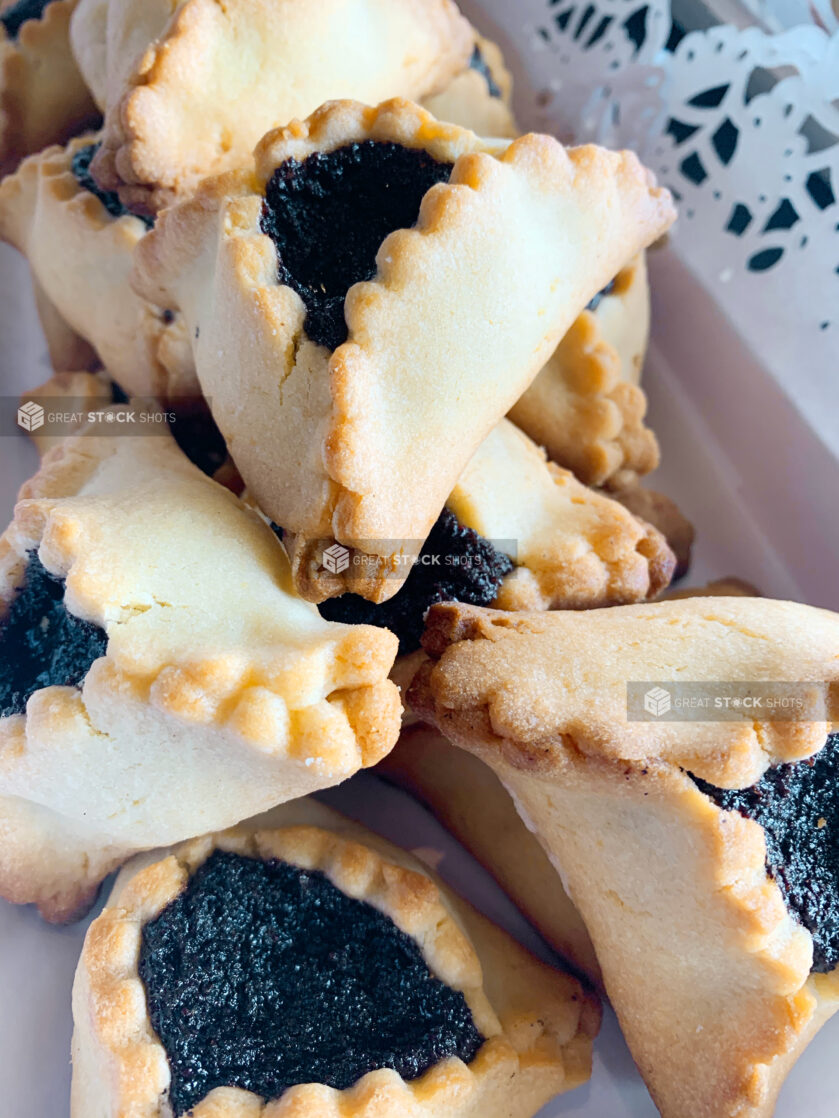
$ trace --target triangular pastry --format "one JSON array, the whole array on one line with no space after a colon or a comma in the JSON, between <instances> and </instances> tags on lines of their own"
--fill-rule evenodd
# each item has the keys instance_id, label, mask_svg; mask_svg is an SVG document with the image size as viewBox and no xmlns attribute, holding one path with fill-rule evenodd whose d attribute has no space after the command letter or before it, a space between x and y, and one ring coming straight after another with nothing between
<instances>
[{"instance_id":1,"label":"triangular pastry","mask_svg":"<svg viewBox=\"0 0 839 1118\"><path fill-rule=\"evenodd\" d=\"M51 144L63 142L97 121L97 110L71 51L69 37L70 20L79 0L6 0L0 7L0 174L10 173L22 158Z\"/></svg>"},{"instance_id":2,"label":"triangular pastry","mask_svg":"<svg viewBox=\"0 0 839 1118\"><path fill-rule=\"evenodd\" d=\"M74 986L72 1118L135 1113L152 1118L258 1118L530 1118L548 1099L585 1081L591 1072L591 1041L600 1020L596 1000L565 974L540 962L439 882L421 862L313 800L300 800L235 830L194 840L172 851L141 857L123 869L106 908L88 931Z\"/></svg>"},{"instance_id":3,"label":"triangular pastry","mask_svg":"<svg viewBox=\"0 0 839 1118\"><path fill-rule=\"evenodd\" d=\"M79 913L109 871L137 851L192 837L215 824L224 827L281 802L339 782L382 757L398 737L401 709L397 687L386 679L396 652L396 639L384 630L331 624L293 592L287 560L275 536L259 518L188 462L168 434L93 435L89 429L48 452L37 475L23 487L13 520L0 542L0 895L18 903L35 902L52 921Z\"/></svg>"},{"instance_id":4,"label":"triangular pastry","mask_svg":"<svg viewBox=\"0 0 839 1118\"><path fill-rule=\"evenodd\" d=\"M68 340L75 334L88 343L127 394L168 398L199 395L190 346L182 323L170 308L155 306L138 296L130 285L134 250L152 224L127 212L115 194L101 191L90 173L90 165L100 139L90 134L72 140L65 148L51 147L29 158L0 184L0 236L26 256L35 280L39 307L53 365L59 371L75 371L77 351Z\"/></svg>"},{"instance_id":5,"label":"triangular pastry","mask_svg":"<svg viewBox=\"0 0 839 1118\"><path fill-rule=\"evenodd\" d=\"M491 768L468 751L453 746L438 730L421 723L408 713L410 724L405 726L396 747L375 766L374 774L404 789L419 799L470 852L481 862L550 945L596 985L601 983L599 966L587 930L543 848L516 811L513 800ZM756 589L744 580L726 577L701 588L687 588L666 593L665 598L758 596ZM393 677L407 689L421 661L421 654L399 659Z\"/></svg>"},{"instance_id":6,"label":"triangular pastry","mask_svg":"<svg viewBox=\"0 0 839 1118\"><path fill-rule=\"evenodd\" d=\"M468 65L475 34L452 0L320 0L314 7L310 0L181 0L173 4L142 0L82 0L72 23L72 41L83 72L105 115L104 143L93 170L104 187L119 191L128 204L154 213L178 194L188 193L203 177L242 166L257 142L271 127L310 114L331 97L350 97L374 103L398 95L418 100L441 91Z\"/></svg>"},{"instance_id":7,"label":"triangular pastry","mask_svg":"<svg viewBox=\"0 0 839 1118\"><path fill-rule=\"evenodd\" d=\"M657 188L633 155L589 147L566 150L549 136L527 135L509 145L440 123L414 104L396 100L372 109L352 102L331 102L310 118L269 134L257 148L255 168L206 181L194 198L168 209L136 252L138 290L155 303L177 306L189 327L198 376L237 466L263 512L308 550L313 565L335 541L360 555L370 576L369 598L378 601L395 593L406 559L416 555L472 454L537 373L582 308L619 268L672 222L669 194ZM313 581L307 590L316 601L324 596Z\"/></svg>"},{"instance_id":8,"label":"triangular pastry","mask_svg":"<svg viewBox=\"0 0 839 1118\"><path fill-rule=\"evenodd\" d=\"M636 1061L664 1118L768 1118L786 1073L822 1023L839 1007L839 799L839 615L793 603L743 598L701 598L581 613L507 614L449 605L431 610L425 644L437 661L421 667L408 696L414 710L492 766L552 859L589 930L606 986ZM743 697L774 699L776 706L742 702L730 721L670 720L665 704L628 718L628 684L650 684L652 700L697 693L677 690L681 681L704 683L711 695L740 680ZM783 699L801 702L802 720L780 720ZM765 681L776 681L779 688L760 692Z\"/></svg>"},{"instance_id":9,"label":"triangular pastry","mask_svg":"<svg viewBox=\"0 0 839 1118\"><path fill-rule=\"evenodd\" d=\"M340 593L321 604L321 613L330 619L383 625L398 635L402 654L419 649L426 610L439 601L454 600L508 610L525 609L591 608L653 598L669 584L676 562L661 534L606 496L582 486L571 473L547 462L543 451L507 420L502 420L483 442L458 481L409 574L396 594L379 605L366 600L360 592ZM352 565L342 573L330 576L316 575L324 588L364 590ZM293 568L305 594L308 571L295 570L298 560L292 546Z\"/></svg>"}]
</instances>

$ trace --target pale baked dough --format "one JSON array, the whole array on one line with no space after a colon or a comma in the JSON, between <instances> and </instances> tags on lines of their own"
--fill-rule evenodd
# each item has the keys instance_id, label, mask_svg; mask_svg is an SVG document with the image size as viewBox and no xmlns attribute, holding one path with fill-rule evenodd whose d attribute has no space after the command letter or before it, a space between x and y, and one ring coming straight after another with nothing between
<instances>
[{"instance_id":1,"label":"pale baked dough","mask_svg":"<svg viewBox=\"0 0 839 1118\"><path fill-rule=\"evenodd\" d=\"M544 452L510 422L503 419L481 444L447 500L447 506L461 522L509 553L516 569L505 578L494 606L504 610L582 608L619 604L654 597L670 583L676 562L661 533L630 513L617 502L582 485L570 472L547 462Z\"/></svg>"},{"instance_id":2,"label":"pale baked dough","mask_svg":"<svg viewBox=\"0 0 839 1118\"><path fill-rule=\"evenodd\" d=\"M37 475L23 487L13 522L0 541L0 612L4 613L22 579L27 554L34 549L49 572L66 579L65 608L106 630L108 652L93 664L79 687L49 687L33 692L24 714L0 719L0 895L17 903L35 902L50 920L67 919L89 902L103 877L132 853L233 824L275 804L342 781L358 769L375 763L397 740L401 711L399 694L387 677L396 652L396 639L385 630L327 623L293 592L287 560L274 535L262 521L187 461L169 435L97 436L87 431L49 451Z\"/></svg>"},{"instance_id":3,"label":"pale baked dough","mask_svg":"<svg viewBox=\"0 0 839 1118\"><path fill-rule=\"evenodd\" d=\"M592 937L605 982L629 1045L664 1118L769 1118L786 1072L823 1022L839 1007L839 972L812 974L813 946L810 933L791 916L766 866L766 841L761 826L735 812L722 811L690 780L689 771L719 787L750 787L772 763L800 760L820 750L839 723L839 615L792 603L743 598L699 598L575 614L504 614L457 606L435 606L428 617L427 647L440 661L422 666L408 696L415 710L493 767L556 866ZM750 711L741 722L627 722L626 681L675 678L695 680L809 680L824 706L819 722L761 722Z\"/></svg>"},{"instance_id":4,"label":"pale baked dough","mask_svg":"<svg viewBox=\"0 0 839 1118\"><path fill-rule=\"evenodd\" d=\"M511 109L512 79L506 67L501 50L494 42L476 35L475 47L487 68L498 92L494 94L490 89L486 76L470 64L440 93L423 100L423 106L436 118L468 129L481 136L514 137L520 132Z\"/></svg>"},{"instance_id":5,"label":"pale baked dough","mask_svg":"<svg viewBox=\"0 0 839 1118\"><path fill-rule=\"evenodd\" d=\"M584 923L574 907L545 852L518 815L511 797L490 767L471 754L450 744L438 731L424 724L414 724L404 729L395 748L374 768L374 774L410 792L428 807L446 828L483 864L550 946L595 984L600 985L599 965Z\"/></svg>"},{"instance_id":6,"label":"pale baked dough","mask_svg":"<svg viewBox=\"0 0 839 1118\"><path fill-rule=\"evenodd\" d=\"M690 569L695 532L694 526L681 511L675 501L667 495L640 485L635 479L631 484L618 488L607 488L608 494L638 518L652 525L661 532L676 557L675 579L683 577Z\"/></svg>"},{"instance_id":7,"label":"pale baked dough","mask_svg":"<svg viewBox=\"0 0 839 1118\"><path fill-rule=\"evenodd\" d=\"M68 414L79 414L78 422L67 425L67 429L61 434L52 434L43 427L28 433L42 457L55 446L63 442L66 437L76 434L87 423L86 414L88 410L99 410L113 403L113 382L106 372L93 373L82 371L57 373L45 383L23 395L22 402L33 399L39 402L43 399L54 400L56 411L67 412L68 406L72 408Z\"/></svg>"},{"instance_id":8,"label":"pale baked dough","mask_svg":"<svg viewBox=\"0 0 839 1118\"><path fill-rule=\"evenodd\" d=\"M396 100L374 109L350 102L330 103L308 120L269 134L257 149L255 168L206 181L194 198L167 210L136 251L136 286L150 301L179 308L193 340L198 377L238 468L265 514L294 536L313 600L333 591L317 589L316 573L324 549L337 540L365 554L369 585L356 590L377 602L397 592L404 556L417 552L472 454L543 364L581 309L616 272L674 219L671 201L630 153L610 153L592 146L567 150L548 136L528 135L514 142L481 140L469 132L437 122L416 105ZM377 278L351 287L344 302L350 340L332 352L311 342L304 332L305 307L294 289L278 284L275 244L260 229L264 187L279 164L369 139L423 149L439 161L455 163L450 183L436 185L425 196L417 228L393 232L379 248Z\"/></svg>"},{"instance_id":9,"label":"pale baked dough","mask_svg":"<svg viewBox=\"0 0 839 1118\"><path fill-rule=\"evenodd\" d=\"M479 446L445 503L461 524L475 531L513 561L514 569L504 579L493 605L507 610L528 609L590 608L656 597L670 582L676 563L662 534L606 495L584 487L569 472L547 462L543 451L509 421L503 419ZM307 552L292 539L288 543L296 585L305 598L359 590L358 576L353 568L331 574L309 564Z\"/></svg>"},{"instance_id":10,"label":"pale baked dough","mask_svg":"<svg viewBox=\"0 0 839 1118\"><path fill-rule=\"evenodd\" d=\"M98 139L91 134L72 140L65 148L53 147L30 158L0 184L0 235L25 255L31 267L42 312L45 305L54 309L41 316L50 351L58 371L71 371L79 355L70 342L74 332L93 348L101 361L127 394L167 398L199 394L191 353L181 321L138 296L130 286L134 250L147 231L143 222L133 215L112 216L97 196L81 186L72 170L73 156Z\"/></svg>"},{"instance_id":11,"label":"pale baked dough","mask_svg":"<svg viewBox=\"0 0 839 1118\"><path fill-rule=\"evenodd\" d=\"M301 800L224 834L195 840L169 854L147 855L124 868L107 906L88 931L74 986L73 1079L71 1113L74 1118L114 1118L130 1113L155 1118L171 1114L165 1098L170 1074L164 1049L152 1029L137 964L142 927L182 890L190 875L217 848L255 857L278 858L307 869L320 870L343 892L376 907L419 944L429 969L443 982L462 992L485 1041L470 1065L451 1057L409 1083L392 1070L372 1071L345 1092L314 1083L290 1088L278 1100L266 1101L238 1088L216 1088L191 1113L201 1118L385 1118L529 1118L550 1098L585 1081L590 1074L592 1038L600 1025L598 1004L572 978L542 963L445 887L416 859L312 800Z\"/></svg>"},{"instance_id":12,"label":"pale baked dough","mask_svg":"<svg viewBox=\"0 0 839 1118\"><path fill-rule=\"evenodd\" d=\"M92 373L85 371L56 373L45 383L23 394L21 404L34 401L63 414L65 418L56 432L53 422L28 433L42 456L50 449L85 427L89 421L89 413L103 410L114 403L116 386L107 370ZM176 436L185 428L184 436L179 444L190 459L217 482L238 496L242 490L242 482L229 456L218 455L219 461L207 454L207 448L219 450L211 416L205 402L196 396L177 400L177 406L167 405L165 410ZM127 406L139 414L162 410L156 400L134 399Z\"/></svg>"},{"instance_id":13,"label":"pale baked dough","mask_svg":"<svg viewBox=\"0 0 839 1118\"><path fill-rule=\"evenodd\" d=\"M648 341L650 319L649 292L645 257L642 252L616 275L612 289L601 297L594 309L583 310L537 377L509 412L509 418L546 449L553 461L572 470L583 483L598 486L620 484L624 487L658 467L660 455L654 433L644 424L647 402L639 383Z\"/></svg>"},{"instance_id":14,"label":"pale baked dough","mask_svg":"<svg viewBox=\"0 0 839 1118\"><path fill-rule=\"evenodd\" d=\"M473 45L473 31L451 0L321 0L315 5L306 0L165 0L82 0L72 26L72 41L82 69L105 112L104 142L94 168L104 187L119 189L126 202L153 212L196 185L204 177L243 165L258 140L271 128L308 115L330 98L354 98L374 103L394 95L419 99L442 90L467 64Z\"/></svg>"},{"instance_id":15,"label":"pale baked dough","mask_svg":"<svg viewBox=\"0 0 839 1118\"><path fill-rule=\"evenodd\" d=\"M96 123L98 112L71 52L69 38L70 20L79 0L50 0L41 18L24 21L15 39L10 39L0 23L0 175L11 172L22 158L54 143L65 143L71 136Z\"/></svg>"}]
</instances>

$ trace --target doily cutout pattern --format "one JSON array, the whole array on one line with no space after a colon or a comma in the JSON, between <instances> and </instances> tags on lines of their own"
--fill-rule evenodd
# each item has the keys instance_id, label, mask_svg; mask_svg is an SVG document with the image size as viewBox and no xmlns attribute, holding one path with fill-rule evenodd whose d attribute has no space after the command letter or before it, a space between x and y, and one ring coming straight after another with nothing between
<instances>
[{"instance_id":1,"label":"doily cutout pattern","mask_svg":"<svg viewBox=\"0 0 839 1118\"><path fill-rule=\"evenodd\" d=\"M595 142L634 149L679 199L680 219L672 234L673 248L723 307L750 348L796 401L823 438L835 442L835 423L826 418L825 398L839 408L839 30L833 0L746 0L764 26L782 27L806 11L808 24L780 31L722 26L687 33L674 22L667 0L482 0L480 6L526 63L525 89L519 88L518 110L524 125L551 131L566 142Z\"/></svg>"}]
</instances>

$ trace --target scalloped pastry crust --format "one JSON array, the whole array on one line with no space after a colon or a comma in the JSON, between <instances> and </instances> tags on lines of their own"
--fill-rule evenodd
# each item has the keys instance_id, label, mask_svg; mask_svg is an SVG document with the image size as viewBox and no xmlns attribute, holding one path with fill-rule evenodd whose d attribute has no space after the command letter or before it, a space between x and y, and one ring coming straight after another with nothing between
<instances>
[{"instance_id":1,"label":"scalloped pastry crust","mask_svg":"<svg viewBox=\"0 0 839 1118\"><path fill-rule=\"evenodd\" d=\"M321 0L315 8L308 0L153 0L83 0L73 24L73 45L92 86L106 106L104 142L94 166L95 175L109 189L118 189L128 205L154 212L197 185L202 178L241 166L266 130L311 113L331 97L350 97L374 103L394 95L420 99L446 87L468 62L474 33L451 0Z\"/></svg>"},{"instance_id":2,"label":"scalloped pastry crust","mask_svg":"<svg viewBox=\"0 0 839 1118\"><path fill-rule=\"evenodd\" d=\"M839 723L839 615L791 603L742 598L702 598L578 614L508 615L467 607L435 606L428 617L427 646L440 661L422 666L408 696L415 710L438 725L450 739L490 763L554 862L590 933L609 993L636 1061L664 1118L769 1118L784 1077L809 1040L839 1005L839 972L813 974L811 934L792 918L766 868L766 841L760 825L736 813L722 811L692 783L686 769L721 787L750 787L771 763L800 760L818 751ZM628 723L626 715L626 680L675 678L810 681L824 702L825 720L817 723L687 722Z\"/></svg>"},{"instance_id":3,"label":"scalloped pastry crust","mask_svg":"<svg viewBox=\"0 0 839 1118\"><path fill-rule=\"evenodd\" d=\"M293 592L285 554L267 525L188 462L168 435L96 436L85 432L48 452L37 475L23 487L13 522L0 541L0 602L10 602L21 580L27 554L35 549L47 570L66 579L65 604L71 612L106 629L107 654L94 662L80 687L48 687L33 693L24 714L0 719L0 894L16 903L36 902L49 920L68 919L90 900L103 876L133 853L228 825L281 802L339 782L380 758L397 740L401 711L398 689L386 678L396 655L396 638L384 629L330 624Z\"/></svg>"},{"instance_id":4,"label":"scalloped pastry crust","mask_svg":"<svg viewBox=\"0 0 839 1118\"><path fill-rule=\"evenodd\" d=\"M448 499L447 505L460 521L503 549L505 540L513 545L510 555L517 567L506 577L493 606L506 610L578 609L634 602L654 597L669 585L677 563L662 534L611 499L584 486L569 472L547 462L544 452L510 422L503 419L479 447Z\"/></svg>"},{"instance_id":5,"label":"scalloped pastry crust","mask_svg":"<svg viewBox=\"0 0 839 1118\"><path fill-rule=\"evenodd\" d=\"M400 556L419 549L471 455L537 372L581 309L621 266L673 220L668 192L658 189L633 155L589 147L567 150L547 136L528 135L514 142L483 140L464 130L439 123L419 107L397 99L372 110L353 102L331 103L307 120L269 134L256 150L256 168L207 181L193 198L166 211L136 251L136 285L149 300L179 307L193 337L198 376L238 468L263 511L302 542L304 565L335 540L366 553L370 575L363 595L377 602L397 592ZM369 139L422 148L435 158L455 165L450 181L427 192L416 228L393 232L379 248L377 278L351 287L344 304L350 339L331 353L306 338L305 309L297 292L278 283L275 244L259 229L265 185L281 163Z\"/></svg>"},{"instance_id":6,"label":"scalloped pastry crust","mask_svg":"<svg viewBox=\"0 0 839 1118\"><path fill-rule=\"evenodd\" d=\"M0 173L6 174L12 171L21 159L51 144L66 142L70 137L95 123L98 117L98 112L71 52L69 38L70 20L79 0L51 0L41 18L24 22L15 40L8 39L4 28L0 24Z\"/></svg>"},{"instance_id":7,"label":"scalloped pastry crust","mask_svg":"<svg viewBox=\"0 0 839 1118\"><path fill-rule=\"evenodd\" d=\"M636 479L622 488L609 488L606 492L636 517L652 525L661 532L676 558L676 569L673 576L675 580L682 577L690 570L695 532L693 525L685 516L673 499L657 491L642 486Z\"/></svg>"},{"instance_id":8,"label":"scalloped pastry crust","mask_svg":"<svg viewBox=\"0 0 839 1118\"><path fill-rule=\"evenodd\" d=\"M303 799L232 831L196 840L167 855L145 856L123 870L106 909L89 929L74 985L72 1118L134 1114L141 1118L161 1118L170 1113L165 1099L170 1076L165 1051L151 1028L137 963L142 927L181 891L192 872L218 848L253 857L278 858L307 869L322 871L338 889L377 908L419 944L430 970L445 983L462 992L486 1041L470 1064L448 1058L411 1083L389 1070L372 1071L346 1092L311 1083L294 1087L272 1102L236 1088L216 1088L193 1111L195 1118L461 1118L529 1118L551 1097L584 1081L590 1075L591 1041L600 1023L597 1003L573 979L541 963L445 887L417 860L312 800Z\"/></svg>"},{"instance_id":9,"label":"scalloped pastry crust","mask_svg":"<svg viewBox=\"0 0 839 1118\"><path fill-rule=\"evenodd\" d=\"M639 383L648 341L650 314L646 259L642 252L617 274L612 292L603 296L594 310L584 309L537 377L509 412L509 418L545 449L551 459L573 471L585 485L626 487L658 466L660 458L656 435L643 423L648 404Z\"/></svg>"},{"instance_id":10,"label":"scalloped pastry crust","mask_svg":"<svg viewBox=\"0 0 839 1118\"><path fill-rule=\"evenodd\" d=\"M461 524L477 532L513 561L515 569L505 577L493 606L507 610L532 610L591 608L653 598L669 585L677 563L662 534L606 495L584 487L570 472L547 462L544 452L508 420L502 420L479 446L445 503ZM314 564L299 539L284 537L299 591L308 598L359 591L358 574L353 566L340 573L323 572L319 562Z\"/></svg>"},{"instance_id":11,"label":"scalloped pastry crust","mask_svg":"<svg viewBox=\"0 0 839 1118\"><path fill-rule=\"evenodd\" d=\"M26 255L36 283L40 308L50 308L41 316L50 351L59 371L71 371L80 354L71 342L74 333L93 347L100 360L128 394L166 398L200 393L183 324L136 294L130 284L134 250L147 231L142 221L132 215L112 216L98 198L80 184L71 170L74 153L96 141L92 134L72 140L65 148L53 147L24 161L16 173L0 183L0 236Z\"/></svg>"}]
</instances>

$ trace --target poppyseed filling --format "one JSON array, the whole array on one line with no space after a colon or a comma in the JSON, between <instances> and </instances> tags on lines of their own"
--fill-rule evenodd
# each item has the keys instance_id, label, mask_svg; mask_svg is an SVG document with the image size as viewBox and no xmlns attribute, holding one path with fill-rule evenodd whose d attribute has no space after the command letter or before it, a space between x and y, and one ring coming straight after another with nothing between
<instances>
[{"instance_id":1,"label":"poppyseed filling","mask_svg":"<svg viewBox=\"0 0 839 1118\"><path fill-rule=\"evenodd\" d=\"M205 402L199 399L183 401L174 415L170 430L178 445L188 459L211 478L227 459L227 447L223 436Z\"/></svg>"},{"instance_id":2,"label":"poppyseed filling","mask_svg":"<svg viewBox=\"0 0 839 1118\"><path fill-rule=\"evenodd\" d=\"M71 166L73 174L81 187L98 198L109 214L116 218L128 215L136 216L150 229L154 224L154 219L147 216L133 214L124 206L116 192L105 191L100 188L90 170L92 162L101 144L94 143L79 149L74 155Z\"/></svg>"},{"instance_id":3,"label":"poppyseed filling","mask_svg":"<svg viewBox=\"0 0 839 1118\"><path fill-rule=\"evenodd\" d=\"M107 643L106 633L96 625L74 616L64 606L64 581L49 574L33 551L28 559L23 582L12 602L8 614L0 624L0 717L25 713L27 701L35 691L50 686L79 686L94 661L105 654Z\"/></svg>"},{"instance_id":4,"label":"poppyseed filling","mask_svg":"<svg viewBox=\"0 0 839 1118\"><path fill-rule=\"evenodd\" d=\"M812 934L814 953L813 971L821 973L830 972L839 964L839 732L829 736L823 749L811 759L770 768L758 783L744 790L722 790L696 777L692 778L700 789L722 809L737 812L761 825L766 835L767 870L779 887L788 910Z\"/></svg>"},{"instance_id":5,"label":"poppyseed filling","mask_svg":"<svg viewBox=\"0 0 839 1118\"><path fill-rule=\"evenodd\" d=\"M46 8L52 0L19 0L0 15L0 22L4 27L10 40L16 39L23 24L29 21L41 19Z\"/></svg>"},{"instance_id":6,"label":"poppyseed filling","mask_svg":"<svg viewBox=\"0 0 839 1118\"><path fill-rule=\"evenodd\" d=\"M502 98L502 91L495 80L491 70L477 42L470 58L469 67L479 73L484 79L487 85L490 96L497 99Z\"/></svg>"},{"instance_id":7,"label":"poppyseed filling","mask_svg":"<svg viewBox=\"0 0 839 1118\"><path fill-rule=\"evenodd\" d=\"M175 1116L184 1115L217 1086L237 1087L272 1101L296 1084L319 1083L343 1091L373 1069L389 1068L411 1081L448 1056L471 1062L483 1042L463 995L431 974L417 943L374 907L341 893L323 874L299 869L281 861L262 861L218 850L198 869L183 892L143 930L139 965L152 1025L166 1051L171 1071L170 1102Z\"/></svg>"},{"instance_id":8,"label":"poppyseed filling","mask_svg":"<svg viewBox=\"0 0 839 1118\"><path fill-rule=\"evenodd\" d=\"M390 629L399 639L402 655L417 650L421 645L425 614L432 605L450 600L488 607L497 597L502 581L514 569L512 561L478 533L460 523L451 511L444 509L431 531L420 553L419 560L396 595L381 604L374 604L357 595L347 594L324 601L319 607L322 616L328 620L353 624L370 624Z\"/></svg>"},{"instance_id":9,"label":"poppyseed filling","mask_svg":"<svg viewBox=\"0 0 839 1118\"><path fill-rule=\"evenodd\" d=\"M171 433L179 447L189 460L211 478L227 460L227 448L224 438L205 401L199 398L185 398L180 400L169 425ZM116 404L129 404L129 397L116 382L111 382L112 402ZM163 313L172 317L163 319L168 323L174 320L174 315L168 311Z\"/></svg>"},{"instance_id":10,"label":"poppyseed filling","mask_svg":"<svg viewBox=\"0 0 839 1118\"><path fill-rule=\"evenodd\" d=\"M306 306L305 331L311 340L332 350L347 340L348 332L344 316L344 300L351 285L375 277L377 251L390 232L415 226L423 197L434 184L448 181L453 165L436 161L424 151L387 142L365 141L324 153L316 153L301 161L290 159L277 168L267 186L261 221L261 230L273 240L278 254L278 282L297 291Z\"/></svg>"}]
</instances>

